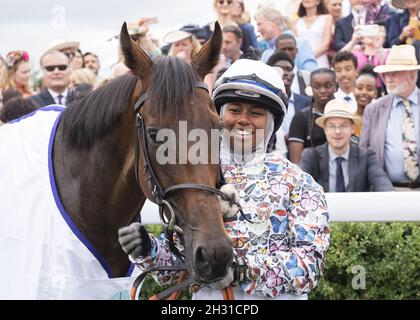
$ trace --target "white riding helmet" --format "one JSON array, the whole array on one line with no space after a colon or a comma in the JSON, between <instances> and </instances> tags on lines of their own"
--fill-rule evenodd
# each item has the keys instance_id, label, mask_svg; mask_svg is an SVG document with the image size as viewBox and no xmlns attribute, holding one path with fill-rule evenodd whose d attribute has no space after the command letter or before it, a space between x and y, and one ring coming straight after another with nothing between
<instances>
[{"instance_id":1,"label":"white riding helmet","mask_svg":"<svg viewBox=\"0 0 420 320\"><path fill-rule=\"evenodd\" d=\"M287 110L288 98L285 92L285 87L281 76L278 71L262 62L246 59L239 59L230 66L220 77L215 84L213 94L213 98L218 114L223 105L229 102L236 101L240 101L254 104L265 107L273 114L274 120L274 132L276 132L280 127Z\"/></svg>"}]
</instances>

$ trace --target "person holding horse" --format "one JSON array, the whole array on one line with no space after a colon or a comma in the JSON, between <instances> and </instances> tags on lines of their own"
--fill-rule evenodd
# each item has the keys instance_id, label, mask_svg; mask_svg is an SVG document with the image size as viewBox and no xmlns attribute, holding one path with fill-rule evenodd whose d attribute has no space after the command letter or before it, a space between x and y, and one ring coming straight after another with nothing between
<instances>
[{"instance_id":1,"label":"person holding horse","mask_svg":"<svg viewBox=\"0 0 420 320\"><path fill-rule=\"evenodd\" d=\"M213 97L216 108L224 124L220 147L220 157L221 169L227 184L221 188L230 200L221 197L220 201L226 230L232 241L234 256L232 264L228 267L225 277L211 283L199 281L198 286L193 286L193 299L220 299L228 297L222 292L228 287L233 289L234 299L307 299L307 294L317 285L324 268L324 259L329 243L328 209L322 188L307 174L275 150L275 134L281 124L287 108L287 98L282 77L275 69L259 61L239 59L216 82ZM153 267L180 264L180 258L170 250L168 240L148 234L142 223L134 223L119 230L119 241L125 251L142 271ZM152 274L158 282L165 285L169 284L179 277L179 272L160 271Z\"/></svg>"}]
</instances>

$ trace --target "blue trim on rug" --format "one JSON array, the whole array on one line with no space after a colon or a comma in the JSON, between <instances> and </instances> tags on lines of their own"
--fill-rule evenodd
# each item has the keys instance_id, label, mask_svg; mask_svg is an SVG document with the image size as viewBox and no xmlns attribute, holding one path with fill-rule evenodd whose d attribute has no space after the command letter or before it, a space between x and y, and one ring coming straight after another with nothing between
<instances>
[{"instance_id":1,"label":"blue trim on rug","mask_svg":"<svg viewBox=\"0 0 420 320\"><path fill-rule=\"evenodd\" d=\"M41 111L62 111L66 108L65 107L57 105L50 105L36 110L32 112L17 119L15 119L9 122L7 122L7 124L11 124L20 122L20 121L33 116L38 112Z\"/></svg>"},{"instance_id":2,"label":"blue trim on rug","mask_svg":"<svg viewBox=\"0 0 420 320\"><path fill-rule=\"evenodd\" d=\"M71 230L74 234L86 247L89 250L102 266L109 278L118 278L112 276L112 272L110 267L104 258L99 252L88 240L75 224L66 210L63 205L59 196L57 188L53 169L52 154L54 141L59 122L61 118L62 113L60 113L57 118L55 122L51 133L48 150L48 166L50 183L52 192L57 206L63 218ZM130 277L134 269L134 265L135 264L131 263L129 268L125 277ZM64 110L66 108L60 107L59 109L53 106L42 108L46 111L45 109L60 111Z\"/></svg>"}]
</instances>

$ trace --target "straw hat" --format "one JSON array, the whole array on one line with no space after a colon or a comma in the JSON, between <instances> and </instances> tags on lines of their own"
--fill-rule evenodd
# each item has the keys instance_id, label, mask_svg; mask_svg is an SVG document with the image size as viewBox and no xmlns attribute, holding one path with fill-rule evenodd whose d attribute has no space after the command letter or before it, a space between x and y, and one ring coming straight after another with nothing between
<instances>
[{"instance_id":1,"label":"straw hat","mask_svg":"<svg viewBox=\"0 0 420 320\"><path fill-rule=\"evenodd\" d=\"M163 41L167 43L174 43L188 38L192 36L192 33L187 32L182 30L176 30L171 32L170 32L164 36Z\"/></svg>"},{"instance_id":2,"label":"straw hat","mask_svg":"<svg viewBox=\"0 0 420 320\"><path fill-rule=\"evenodd\" d=\"M393 45L387 59L385 65L381 65L374 68L374 72L381 73L400 71L405 71L420 70L420 66L417 61L414 46L410 45Z\"/></svg>"},{"instance_id":3,"label":"straw hat","mask_svg":"<svg viewBox=\"0 0 420 320\"><path fill-rule=\"evenodd\" d=\"M71 41L66 41L68 42L64 42L56 44L48 49L47 51L62 51L68 49L72 49L73 51L77 51L77 49L79 49L80 44L79 42Z\"/></svg>"},{"instance_id":4,"label":"straw hat","mask_svg":"<svg viewBox=\"0 0 420 320\"><path fill-rule=\"evenodd\" d=\"M355 125L361 125L361 118L351 113L351 106L348 102L343 99L331 99L326 105L324 111L324 115L320 117L315 120L316 124L323 129L325 121L329 118L336 117L345 118L349 119L353 121Z\"/></svg>"},{"instance_id":5,"label":"straw hat","mask_svg":"<svg viewBox=\"0 0 420 320\"><path fill-rule=\"evenodd\" d=\"M403 0L392 0L392 2L391 2L393 7L400 9L404 9L406 8L405 1Z\"/></svg>"}]
</instances>

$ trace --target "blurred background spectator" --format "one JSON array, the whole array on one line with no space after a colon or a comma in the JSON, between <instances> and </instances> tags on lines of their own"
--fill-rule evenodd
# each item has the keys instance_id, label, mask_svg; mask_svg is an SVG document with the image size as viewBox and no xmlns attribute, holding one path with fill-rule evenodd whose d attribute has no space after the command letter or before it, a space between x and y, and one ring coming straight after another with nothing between
<instances>
[{"instance_id":1,"label":"blurred background spectator","mask_svg":"<svg viewBox=\"0 0 420 320\"><path fill-rule=\"evenodd\" d=\"M79 84L88 84L94 87L97 81L96 79L96 75L89 69L85 68L81 68L81 69L72 70L71 73L69 86L72 87Z\"/></svg>"},{"instance_id":2,"label":"blurred background spectator","mask_svg":"<svg viewBox=\"0 0 420 320\"><path fill-rule=\"evenodd\" d=\"M201 45L198 41L196 37L192 34L188 32L178 29L167 34L162 40L170 44L171 44L168 55L176 56L184 60L190 64L192 60L199 51L201 49Z\"/></svg>"},{"instance_id":3,"label":"blurred background spectator","mask_svg":"<svg viewBox=\"0 0 420 320\"><path fill-rule=\"evenodd\" d=\"M390 20L390 24L388 32L388 44L391 48L392 45L408 44L412 44L414 40L420 40L419 16L420 4L420 0L393 0L392 5L397 8L403 10L403 11L394 15Z\"/></svg>"},{"instance_id":4,"label":"blurred background spectator","mask_svg":"<svg viewBox=\"0 0 420 320\"><path fill-rule=\"evenodd\" d=\"M0 112L0 119L3 123L7 123L13 120L17 119L30 113L38 109L34 102L31 100L20 97L16 97L8 100L3 106Z\"/></svg>"},{"instance_id":5,"label":"blurred background spectator","mask_svg":"<svg viewBox=\"0 0 420 320\"><path fill-rule=\"evenodd\" d=\"M331 16L325 5L324 0L303 0L300 4L297 14L299 18L293 21L293 26L295 35L307 40L310 44L317 62L319 68L329 68L327 53L330 47L332 25L333 21Z\"/></svg>"},{"instance_id":6,"label":"blurred background spectator","mask_svg":"<svg viewBox=\"0 0 420 320\"><path fill-rule=\"evenodd\" d=\"M70 68L74 70L84 68L84 60L83 55L80 49L78 49L74 52L74 56L69 65L70 65Z\"/></svg>"},{"instance_id":7,"label":"blurred background spectator","mask_svg":"<svg viewBox=\"0 0 420 320\"><path fill-rule=\"evenodd\" d=\"M12 88L18 91L25 97L31 96L33 92L30 86L29 82L31 71L29 60L29 54L25 51L19 50L15 50L17 51L12 51L7 54L5 60L6 70L3 74L2 84L0 87L4 89L8 89Z\"/></svg>"}]
</instances>

